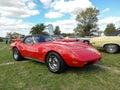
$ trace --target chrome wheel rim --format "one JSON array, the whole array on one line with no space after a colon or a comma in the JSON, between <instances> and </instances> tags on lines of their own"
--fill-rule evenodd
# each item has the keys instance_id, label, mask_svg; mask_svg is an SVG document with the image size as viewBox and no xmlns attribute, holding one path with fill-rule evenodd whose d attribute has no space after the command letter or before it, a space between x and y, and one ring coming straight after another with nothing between
<instances>
[{"instance_id":1,"label":"chrome wheel rim","mask_svg":"<svg viewBox=\"0 0 120 90\"><path fill-rule=\"evenodd\" d=\"M17 59L18 57L18 53L15 49L14 51L14 58Z\"/></svg>"},{"instance_id":2,"label":"chrome wheel rim","mask_svg":"<svg viewBox=\"0 0 120 90\"><path fill-rule=\"evenodd\" d=\"M53 56L50 56L48 62L49 68L51 71L56 72L59 70L60 66L59 59L58 61L57 57Z\"/></svg>"},{"instance_id":3,"label":"chrome wheel rim","mask_svg":"<svg viewBox=\"0 0 120 90\"><path fill-rule=\"evenodd\" d=\"M111 52L115 52L116 50L116 46L114 45L109 45L108 47L108 51Z\"/></svg>"}]
</instances>

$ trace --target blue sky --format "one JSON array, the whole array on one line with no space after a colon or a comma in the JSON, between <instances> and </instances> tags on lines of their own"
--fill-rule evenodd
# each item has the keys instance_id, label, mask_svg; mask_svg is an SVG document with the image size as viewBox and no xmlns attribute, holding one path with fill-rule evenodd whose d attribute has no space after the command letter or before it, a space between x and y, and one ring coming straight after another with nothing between
<instances>
[{"instance_id":1,"label":"blue sky","mask_svg":"<svg viewBox=\"0 0 120 90\"><path fill-rule=\"evenodd\" d=\"M44 23L45 25L50 24L52 24L54 27L58 25L60 26L60 30L65 33L71 33L76 26L77 22L75 20L76 15L80 12L84 10L89 7L95 7L100 10L100 14L98 17L99 19L98 24L101 31L103 31L107 24L112 23L114 23L116 27L120 27L120 11L119 13L120 8L119 6L120 0L0 0L0 36L6 36L6 33L9 32L16 32L21 33L26 35L30 33L29 32L32 26L33 26L40 23Z\"/></svg>"}]
</instances>

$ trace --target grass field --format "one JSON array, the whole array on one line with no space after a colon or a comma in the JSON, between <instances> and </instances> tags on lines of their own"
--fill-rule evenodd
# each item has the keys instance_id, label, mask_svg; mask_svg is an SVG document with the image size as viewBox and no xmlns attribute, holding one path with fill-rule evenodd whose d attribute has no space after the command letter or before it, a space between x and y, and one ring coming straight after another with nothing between
<instances>
[{"instance_id":1,"label":"grass field","mask_svg":"<svg viewBox=\"0 0 120 90\"><path fill-rule=\"evenodd\" d=\"M0 42L0 90L120 90L120 53L114 54L108 54L103 51L99 51L101 52L103 57L100 62L97 63L97 65L84 67L85 68L67 68L69 69L65 72L61 74L54 74L49 71L46 66L46 65L41 63L29 60L30 61L23 62L25 61L20 61L18 62L14 61L12 57L12 53L9 49L9 45Z\"/></svg>"}]
</instances>

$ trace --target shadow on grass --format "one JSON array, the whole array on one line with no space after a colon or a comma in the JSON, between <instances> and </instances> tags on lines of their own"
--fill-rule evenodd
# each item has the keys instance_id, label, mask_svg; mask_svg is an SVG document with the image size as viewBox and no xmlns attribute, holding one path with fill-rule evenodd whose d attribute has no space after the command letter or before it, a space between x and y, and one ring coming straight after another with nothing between
<instances>
[{"instance_id":1,"label":"shadow on grass","mask_svg":"<svg viewBox=\"0 0 120 90\"><path fill-rule=\"evenodd\" d=\"M77 67L69 67L66 72L67 73L79 73L77 74L84 73L95 73L102 72L104 69L100 67L93 65L88 65L90 66L81 67L83 68Z\"/></svg>"},{"instance_id":2,"label":"shadow on grass","mask_svg":"<svg viewBox=\"0 0 120 90\"><path fill-rule=\"evenodd\" d=\"M79 67L68 67L66 71L60 74L65 74L74 73L78 74L85 73L95 73L102 72L104 69L98 66L94 65L89 65L81 68ZM42 66L46 69L44 70L48 70L46 64L38 61L30 60L30 64L31 63ZM28 61L29 61L29 60L28 59Z\"/></svg>"}]
</instances>

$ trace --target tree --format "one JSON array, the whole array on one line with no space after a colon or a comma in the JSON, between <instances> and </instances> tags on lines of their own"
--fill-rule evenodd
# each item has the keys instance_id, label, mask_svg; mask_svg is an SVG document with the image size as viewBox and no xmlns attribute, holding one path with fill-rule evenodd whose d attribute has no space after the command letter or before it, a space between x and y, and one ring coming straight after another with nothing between
<instances>
[{"instance_id":1,"label":"tree","mask_svg":"<svg viewBox=\"0 0 120 90\"><path fill-rule=\"evenodd\" d=\"M60 35L61 33L59 26L56 26L54 33L56 35Z\"/></svg>"},{"instance_id":2,"label":"tree","mask_svg":"<svg viewBox=\"0 0 120 90\"><path fill-rule=\"evenodd\" d=\"M11 32L9 32L8 34L7 32L6 38L13 38L13 36Z\"/></svg>"},{"instance_id":3,"label":"tree","mask_svg":"<svg viewBox=\"0 0 120 90\"><path fill-rule=\"evenodd\" d=\"M9 39L15 38L19 38L25 35L15 32L11 33L10 31L8 34L7 32L6 38L11 38Z\"/></svg>"},{"instance_id":4,"label":"tree","mask_svg":"<svg viewBox=\"0 0 120 90\"><path fill-rule=\"evenodd\" d=\"M45 26L42 22L41 24L38 24L32 27L30 33L33 34L43 34L45 32L43 32L45 28Z\"/></svg>"},{"instance_id":5,"label":"tree","mask_svg":"<svg viewBox=\"0 0 120 90\"><path fill-rule=\"evenodd\" d=\"M104 33L105 35L110 34L116 30L116 28L114 24L112 23L109 24L108 23L104 31Z\"/></svg>"},{"instance_id":6,"label":"tree","mask_svg":"<svg viewBox=\"0 0 120 90\"><path fill-rule=\"evenodd\" d=\"M0 36L0 42L3 42L3 40Z\"/></svg>"},{"instance_id":7,"label":"tree","mask_svg":"<svg viewBox=\"0 0 120 90\"><path fill-rule=\"evenodd\" d=\"M99 10L98 10L95 8L90 7L80 13L76 16L76 20L78 23L76 28L74 29L75 33L76 33L82 36L89 36L93 34L93 32L96 32L99 28L98 29L97 24L98 18L97 17L99 14Z\"/></svg>"},{"instance_id":8,"label":"tree","mask_svg":"<svg viewBox=\"0 0 120 90\"><path fill-rule=\"evenodd\" d=\"M68 37L76 35L73 33L62 33L63 37Z\"/></svg>"}]
</instances>

